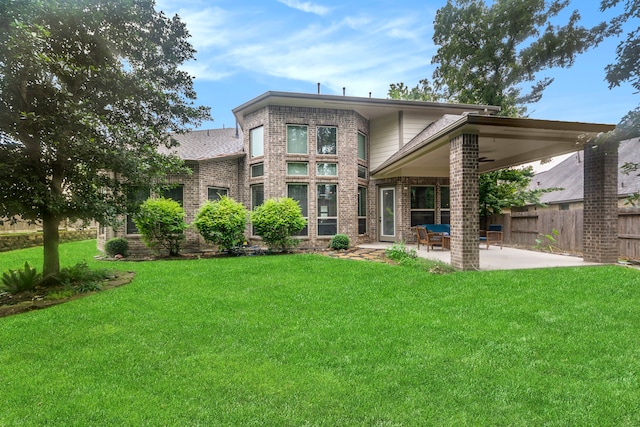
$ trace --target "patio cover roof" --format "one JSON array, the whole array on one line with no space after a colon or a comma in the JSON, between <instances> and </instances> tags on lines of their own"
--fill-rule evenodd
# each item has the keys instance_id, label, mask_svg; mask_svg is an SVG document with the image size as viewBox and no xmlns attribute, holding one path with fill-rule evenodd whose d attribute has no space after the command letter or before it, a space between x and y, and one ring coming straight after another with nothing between
<instances>
[{"instance_id":1,"label":"patio cover roof","mask_svg":"<svg viewBox=\"0 0 640 427\"><path fill-rule=\"evenodd\" d=\"M584 149L582 145L598 134L614 129L616 125L502 117L471 114L463 115L446 115L428 127L387 160L370 173L374 179L404 176L418 176L449 177L449 164L450 140L461 134L479 134L479 172L483 173L539 160Z\"/></svg>"}]
</instances>

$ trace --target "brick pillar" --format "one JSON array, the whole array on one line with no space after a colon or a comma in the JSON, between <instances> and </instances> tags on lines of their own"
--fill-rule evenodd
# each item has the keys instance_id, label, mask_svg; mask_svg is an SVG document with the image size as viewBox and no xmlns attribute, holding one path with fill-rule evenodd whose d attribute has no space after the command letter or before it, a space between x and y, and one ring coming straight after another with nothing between
<instances>
[{"instance_id":1,"label":"brick pillar","mask_svg":"<svg viewBox=\"0 0 640 427\"><path fill-rule=\"evenodd\" d=\"M479 207L478 158L479 152L478 135L470 134L462 134L450 140L450 187L451 217L451 262L454 267L464 270L479 270Z\"/></svg>"},{"instance_id":2,"label":"brick pillar","mask_svg":"<svg viewBox=\"0 0 640 427\"><path fill-rule=\"evenodd\" d=\"M597 145L593 144L586 144L584 152L584 182L583 257L585 261L604 263L616 263L619 254L618 237L618 208L617 203L618 171L618 143L606 143Z\"/></svg>"}]
</instances>

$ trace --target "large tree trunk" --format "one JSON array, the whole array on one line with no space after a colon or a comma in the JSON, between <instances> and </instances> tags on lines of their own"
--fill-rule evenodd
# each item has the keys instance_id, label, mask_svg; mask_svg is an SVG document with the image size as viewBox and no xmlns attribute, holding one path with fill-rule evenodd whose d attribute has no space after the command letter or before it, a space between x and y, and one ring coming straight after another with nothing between
<instances>
[{"instance_id":1,"label":"large tree trunk","mask_svg":"<svg viewBox=\"0 0 640 427\"><path fill-rule=\"evenodd\" d=\"M60 269L59 254L59 233L58 228L60 223L60 219L53 215L45 215L43 218L43 242L44 252L43 273L43 277L59 273Z\"/></svg>"}]
</instances>

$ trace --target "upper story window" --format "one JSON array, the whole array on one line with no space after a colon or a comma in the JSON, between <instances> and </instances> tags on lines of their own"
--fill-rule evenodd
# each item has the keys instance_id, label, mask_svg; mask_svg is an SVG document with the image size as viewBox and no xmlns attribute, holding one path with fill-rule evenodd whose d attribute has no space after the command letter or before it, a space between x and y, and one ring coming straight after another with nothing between
<instances>
[{"instance_id":1,"label":"upper story window","mask_svg":"<svg viewBox=\"0 0 640 427\"><path fill-rule=\"evenodd\" d=\"M307 176L308 174L308 163L304 162L288 162L287 165L287 175L303 176Z\"/></svg>"},{"instance_id":2,"label":"upper story window","mask_svg":"<svg viewBox=\"0 0 640 427\"><path fill-rule=\"evenodd\" d=\"M367 161L367 151L366 136L358 131L358 159Z\"/></svg>"},{"instance_id":3,"label":"upper story window","mask_svg":"<svg viewBox=\"0 0 640 427\"><path fill-rule=\"evenodd\" d=\"M324 154L333 155L337 154L337 127L319 126L317 128L317 154Z\"/></svg>"},{"instance_id":4,"label":"upper story window","mask_svg":"<svg viewBox=\"0 0 640 427\"><path fill-rule=\"evenodd\" d=\"M307 126L303 125L287 125L287 154L308 154L308 131Z\"/></svg>"},{"instance_id":5,"label":"upper story window","mask_svg":"<svg viewBox=\"0 0 640 427\"><path fill-rule=\"evenodd\" d=\"M258 163L251 166L251 177L260 177L264 175L264 164L262 163Z\"/></svg>"},{"instance_id":6,"label":"upper story window","mask_svg":"<svg viewBox=\"0 0 640 427\"><path fill-rule=\"evenodd\" d=\"M261 126L250 130L250 143L251 157L258 157L264 155L264 128L265 127Z\"/></svg>"},{"instance_id":7,"label":"upper story window","mask_svg":"<svg viewBox=\"0 0 640 427\"><path fill-rule=\"evenodd\" d=\"M337 163L317 163L317 175L320 176L337 176Z\"/></svg>"}]
</instances>

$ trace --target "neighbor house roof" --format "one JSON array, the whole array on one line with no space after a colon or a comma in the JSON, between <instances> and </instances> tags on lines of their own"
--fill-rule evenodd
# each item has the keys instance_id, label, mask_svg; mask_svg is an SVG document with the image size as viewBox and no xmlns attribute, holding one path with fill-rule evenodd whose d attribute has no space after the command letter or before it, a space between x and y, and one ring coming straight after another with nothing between
<instances>
[{"instance_id":1,"label":"neighbor house roof","mask_svg":"<svg viewBox=\"0 0 640 427\"><path fill-rule=\"evenodd\" d=\"M175 134L171 136L180 144L170 149L162 149L166 153L174 153L184 160L194 161L230 157L236 157L244 155L243 135L241 129L231 128L224 128L222 129L215 129L192 131L182 134Z\"/></svg>"},{"instance_id":2,"label":"neighbor house roof","mask_svg":"<svg viewBox=\"0 0 640 427\"><path fill-rule=\"evenodd\" d=\"M541 195L541 201L546 204L575 202L584 200L584 151L578 151L548 171L538 173L533 177L529 189L550 188L561 188L563 189ZM625 175L620 168L626 162L640 162L640 137L621 142L618 151L618 196L625 197L640 190L640 176L636 173Z\"/></svg>"}]
</instances>

